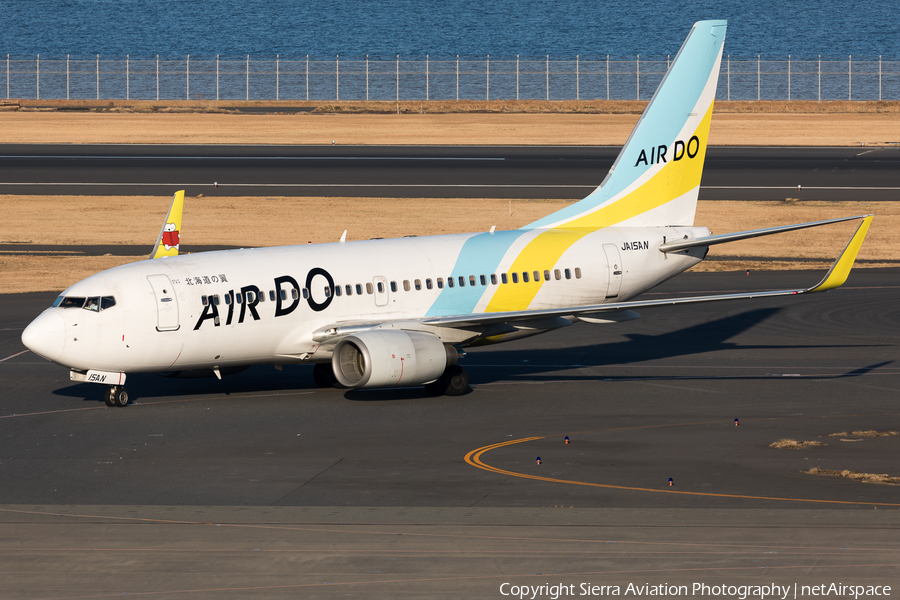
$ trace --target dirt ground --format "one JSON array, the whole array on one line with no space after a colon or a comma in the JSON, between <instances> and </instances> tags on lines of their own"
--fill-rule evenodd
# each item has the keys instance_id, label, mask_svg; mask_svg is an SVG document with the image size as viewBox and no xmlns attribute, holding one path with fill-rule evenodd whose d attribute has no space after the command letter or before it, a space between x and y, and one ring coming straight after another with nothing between
<instances>
[{"instance_id":1,"label":"dirt ground","mask_svg":"<svg viewBox=\"0 0 900 600\"><path fill-rule=\"evenodd\" d=\"M59 112L54 108L29 111L0 111L0 143L120 144L218 144L405 145L623 145L638 119L640 106L633 110L625 106L620 113L578 112L483 112L431 114L423 107L419 113L408 107L401 113L356 114L345 111L286 114L243 114L232 112L205 112L196 110L135 112L125 109L79 112ZM892 110L877 112L717 112L711 123L710 145L829 146L892 145L900 143L900 112Z\"/></svg>"},{"instance_id":2,"label":"dirt ground","mask_svg":"<svg viewBox=\"0 0 900 600\"><path fill-rule=\"evenodd\" d=\"M337 241L346 228L350 240L477 231L515 229L566 206L568 202L482 199L313 198L254 197L216 198L190 197L186 199L182 236L184 250L193 245L269 246ZM151 250L169 205L169 198L136 197L0 196L7 216L0 224L0 293L59 290L100 270L146 258ZM900 241L890 233L900 227L900 203L748 202L700 201L695 222L719 233L871 213L877 214L861 252L859 266L897 266L900 262ZM858 223L852 222L713 247L707 260L694 269L708 271L815 268L826 269L848 241ZM67 250L35 251L34 245L100 245L105 244L141 246L138 256L87 256Z\"/></svg>"}]
</instances>

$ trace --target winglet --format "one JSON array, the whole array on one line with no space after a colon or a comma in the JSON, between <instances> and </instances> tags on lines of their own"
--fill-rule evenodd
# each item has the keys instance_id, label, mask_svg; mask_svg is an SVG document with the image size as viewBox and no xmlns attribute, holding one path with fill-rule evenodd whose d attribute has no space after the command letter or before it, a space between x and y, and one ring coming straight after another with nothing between
<instances>
[{"instance_id":1,"label":"winglet","mask_svg":"<svg viewBox=\"0 0 900 600\"><path fill-rule=\"evenodd\" d=\"M844 284L848 277L850 271L862 245L874 215L867 215L857 229L855 233L841 254L831 267L823 279L820 283L804 291L804 293L819 292L839 287Z\"/></svg>"},{"instance_id":2,"label":"winglet","mask_svg":"<svg viewBox=\"0 0 900 600\"><path fill-rule=\"evenodd\" d=\"M150 259L177 256L179 252L180 239L180 235L182 224L182 219L184 195L184 189L174 194L171 206L154 248L150 255Z\"/></svg>"}]
</instances>

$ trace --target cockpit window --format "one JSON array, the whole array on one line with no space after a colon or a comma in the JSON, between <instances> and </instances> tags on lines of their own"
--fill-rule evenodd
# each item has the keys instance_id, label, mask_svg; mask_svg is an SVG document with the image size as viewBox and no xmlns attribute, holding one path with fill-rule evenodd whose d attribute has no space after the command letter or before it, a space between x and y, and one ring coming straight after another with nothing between
<instances>
[{"instance_id":1,"label":"cockpit window","mask_svg":"<svg viewBox=\"0 0 900 600\"><path fill-rule=\"evenodd\" d=\"M83 298L85 297L68 297L60 296L53 302L53 307L66 308L81 308L92 311L97 312L113 307L116 303L115 298L111 296Z\"/></svg>"},{"instance_id":2,"label":"cockpit window","mask_svg":"<svg viewBox=\"0 0 900 600\"><path fill-rule=\"evenodd\" d=\"M59 305L60 308L79 308L83 307L85 302L85 298L81 297L64 297Z\"/></svg>"}]
</instances>

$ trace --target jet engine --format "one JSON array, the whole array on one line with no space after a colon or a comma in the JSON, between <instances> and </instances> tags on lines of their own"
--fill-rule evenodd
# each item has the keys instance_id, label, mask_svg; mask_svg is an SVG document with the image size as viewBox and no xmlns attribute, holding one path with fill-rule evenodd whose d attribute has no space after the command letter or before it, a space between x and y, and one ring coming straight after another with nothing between
<instances>
[{"instance_id":1,"label":"jet engine","mask_svg":"<svg viewBox=\"0 0 900 600\"><path fill-rule=\"evenodd\" d=\"M455 364L458 355L455 348L444 345L438 336L424 332L395 330L369 330L343 338L333 349L332 366L336 379L341 385L351 388L366 388L422 385L437 380L449 365Z\"/></svg>"}]
</instances>

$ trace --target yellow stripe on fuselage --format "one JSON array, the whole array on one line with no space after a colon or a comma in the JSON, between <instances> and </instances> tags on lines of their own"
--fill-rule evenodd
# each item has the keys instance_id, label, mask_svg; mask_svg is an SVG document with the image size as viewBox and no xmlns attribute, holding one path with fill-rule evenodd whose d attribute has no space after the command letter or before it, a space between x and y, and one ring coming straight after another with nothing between
<instances>
[{"instance_id":1,"label":"yellow stripe on fuselage","mask_svg":"<svg viewBox=\"0 0 900 600\"><path fill-rule=\"evenodd\" d=\"M485 310L487 312L500 312L526 309L531 303L544 282L543 270L552 270L566 250L586 235L593 231L588 229L573 229L568 228L548 230L535 237L519 254L508 272L518 274L519 284L510 282L497 287L492 298ZM528 273L529 282L525 283L522 279L522 272ZM535 271L539 271L540 277L536 282L533 277Z\"/></svg>"}]
</instances>

